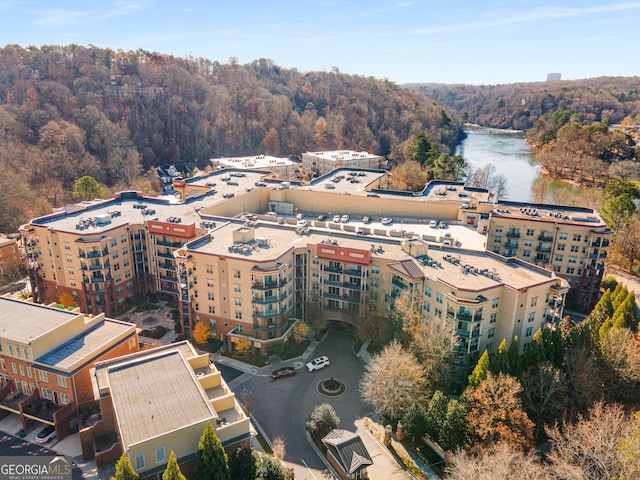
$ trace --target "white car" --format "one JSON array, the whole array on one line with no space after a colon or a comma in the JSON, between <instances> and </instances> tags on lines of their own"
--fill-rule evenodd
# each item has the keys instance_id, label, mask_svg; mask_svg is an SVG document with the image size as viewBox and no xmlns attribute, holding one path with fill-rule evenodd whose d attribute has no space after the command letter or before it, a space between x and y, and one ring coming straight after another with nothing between
<instances>
[{"instance_id":1,"label":"white car","mask_svg":"<svg viewBox=\"0 0 640 480\"><path fill-rule=\"evenodd\" d=\"M438 224L438 222L434 220L431 220L429 223L429 227L434 228L436 228Z\"/></svg>"},{"instance_id":2,"label":"white car","mask_svg":"<svg viewBox=\"0 0 640 480\"><path fill-rule=\"evenodd\" d=\"M345 214L341 216L340 220L342 223L346 223L349 222L350 218L350 216L346 214Z\"/></svg>"},{"instance_id":3,"label":"white car","mask_svg":"<svg viewBox=\"0 0 640 480\"><path fill-rule=\"evenodd\" d=\"M307 227L308 225L307 221L305 220L298 220L297 223L297 227Z\"/></svg>"},{"instance_id":4,"label":"white car","mask_svg":"<svg viewBox=\"0 0 640 480\"><path fill-rule=\"evenodd\" d=\"M304 214L300 213L299 212L296 216L297 221L298 220L302 220L304 218Z\"/></svg>"},{"instance_id":5,"label":"white car","mask_svg":"<svg viewBox=\"0 0 640 480\"><path fill-rule=\"evenodd\" d=\"M392 223L393 221L393 219L389 217L383 217L381 220L382 225L388 225Z\"/></svg>"},{"instance_id":6,"label":"white car","mask_svg":"<svg viewBox=\"0 0 640 480\"><path fill-rule=\"evenodd\" d=\"M306 367L308 370L310 372L321 369L325 367L331 365L327 356L320 356L322 357L318 357L311 361L306 364Z\"/></svg>"},{"instance_id":7,"label":"white car","mask_svg":"<svg viewBox=\"0 0 640 480\"><path fill-rule=\"evenodd\" d=\"M341 219L340 215L335 215L333 218L333 222L336 223L340 223L340 219Z\"/></svg>"}]
</instances>

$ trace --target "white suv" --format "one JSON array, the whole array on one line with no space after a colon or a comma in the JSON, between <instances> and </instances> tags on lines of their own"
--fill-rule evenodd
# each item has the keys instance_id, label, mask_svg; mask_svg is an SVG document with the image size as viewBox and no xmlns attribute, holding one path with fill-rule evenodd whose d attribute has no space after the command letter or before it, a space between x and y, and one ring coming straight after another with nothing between
<instances>
[{"instance_id":1,"label":"white suv","mask_svg":"<svg viewBox=\"0 0 640 480\"><path fill-rule=\"evenodd\" d=\"M305 365L309 372L310 372L321 369L325 367L331 365L327 356L322 356L317 358L316 358Z\"/></svg>"}]
</instances>

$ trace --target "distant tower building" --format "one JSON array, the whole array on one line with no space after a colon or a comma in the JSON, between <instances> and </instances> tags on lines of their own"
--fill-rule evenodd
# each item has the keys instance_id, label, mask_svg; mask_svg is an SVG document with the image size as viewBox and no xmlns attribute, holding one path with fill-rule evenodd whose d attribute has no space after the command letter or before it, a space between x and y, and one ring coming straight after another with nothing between
<instances>
[{"instance_id":1,"label":"distant tower building","mask_svg":"<svg viewBox=\"0 0 640 480\"><path fill-rule=\"evenodd\" d=\"M557 81L561 80L561 73L549 73L547 76L547 81Z\"/></svg>"}]
</instances>

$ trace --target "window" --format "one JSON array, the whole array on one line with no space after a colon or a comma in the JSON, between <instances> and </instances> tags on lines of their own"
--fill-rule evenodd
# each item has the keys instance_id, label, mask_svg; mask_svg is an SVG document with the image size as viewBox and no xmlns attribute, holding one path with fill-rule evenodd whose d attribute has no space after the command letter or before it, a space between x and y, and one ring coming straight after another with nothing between
<instances>
[{"instance_id":1,"label":"window","mask_svg":"<svg viewBox=\"0 0 640 480\"><path fill-rule=\"evenodd\" d=\"M526 235L529 236L533 236L534 234L534 230L532 229L527 229L526 231Z\"/></svg>"},{"instance_id":2,"label":"window","mask_svg":"<svg viewBox=\"0 0 640 480\"><path fill-rule=\"evenodd\" d=\"M238 332L242 332L242 324L236 324L235 330Z\"/></svg>"},{"instance_id":3,"label":"window","mask_svg":"<svg viewBox=\"0 0 640 480\"><path fill-rule=\"evenodd\" d=\"M12 369L13 373L17 375L17 370L16 365L13 361L12 364Z\"/></svg>"},{"instance_id":4,"label":"window","mask_svg":"<svg viewBox=\"0 0 640 480\"><path fill-rule=\"evenodd\" d=\"M496 231L497 233L501 233L503 231L503 227L501 226L496 226L495 232Z\"/></svg>"},{"instance_id":5,"label":"window","mask_svg":"<svg viewBox=\"0 0 640 480\"><path fill-rule=\"evenodd\" d=\"M164 446L157 446L155 449L156 458L156 462L159 463L163 463L165 460L165 451Z\"/></svg>"},{"instance_id":6,"label":"window","mask_svg":"<svg viewBox=\"0 0 640 480\"><path fill-rule=\"evenodd\" d=\"M210 301L214 301L215 299L213 292L208 292L207 295L208 300Z\"/></svg>"},{"instance_id":7,"label":"window","mask_svg":"<svg viewBox=\"0 0 640 480\"><path fill-rule=\"evenodd\" d=\"M559 240L566 240L567 238L567 233L559 233Z\"/></svg>"},{"instance_id":8,"label":"window","mask_svg":"<svg viewBox=\"0 0 640 480\"><path fill-rule=\"evenodd\" d=\"M563 260L563 255L559 254L556 254L554 258L554 261L557 262L562 262Z\"/></svg>"},{"instance_id":9,"label":"window","mask_svg":"<svg viewBox=\"0 0 640 480\"><path fill-rule=\"evenodd\" d=\"M380 272L380 268L381 267L375 265L371 266L371 273L374 274L379 274Z\"/></svg>"},{"instance_id":10,"label":"window","mask_svg":"<svg viewBox=\"0 0 640 480\"><path fill-rule=\"evenodd\" d=\"M70 398L68 394L61 392L59 396L60 402L61 404L65 405L70 403Z\"/></svg>"},{"instance_id":11,"label":"window","mask_svg":"<svg viewBox=\"0 0 640 480\"><path fill-rule=\"evenodd\" d=\"M131 277L131 272L130 270L126 270L125 273L125 279L127 279Z\"/></svg>"},{"instance_id":12,"label":"window","mask_svg":"<svg viewBox=\"0 0 640 480\"><path fill-rule=\"evenodd\" d=\"M68 274L70 275L74 275L74 269L71 267L69 267L68 270Z\"/></svg>"},{"instance_id":13,"label":"window","mask_svg":"<svg viewBox=\"0 0 640 480\"><path fill-rule=\"evenodd\" d=\"M128 253L128 247L123 247L122 249L122 253L123 255L127 255Z\"/></svg>"},{"instance_id":14,"label":"window","mask_svg":"<svg viewBox=\"0 0 640 480\"><path fill-rule=\"evenodd\" d=\"M66 255L66 261L68 262L72 262L73 259L71 255Z\"/></svg>"},{"instance_id":15,"label":"window","mask_svg":"<svg viewBox=\"0 0 640 480\"><path fill-rule=\"evenodd\" d=\"M581 241L581 235L577 234L574 234L573 236L573 240L574 242L578 242Z\"/></svg>"},{"instance_id":16,"label":"window","mask_svg":"<svg viewBox=\"0 0 640 480\"><path fill-rule=\"evenodd\" d=\"M205 272L209 274L212 273L213 273L213 266L211 265L205 265Z\"/></svg>"},{"instance_id":17,"label":"window","mask_svg":"<svg viewBox=\"0 0 640 480\"><path fill-rule=\"evenodd\" d=\"M126 235L122 235L120 239L121 243L125 243L127 242L127 238Z\"/></svg>"},{"instance_id":18,"label":"window","mask_svg":"<svg viewBox=\"0 0 640 480\"><path fill-rule=\"evenodd\" d=\"M493 242L496 243L501 243L502 241L502 240L501 236L497 235L495 236L494 237Z\"/></svg>"},{"instance_id":19,"label":"window","mask_svg":"<svg viewBox=\"0 0 640 480\"><path fill-rule=\"evenodd\" d=\"M68 242L64 242L64 249L68 251L71 250L70 243Z\"/></svg>"},{"instance_id":20,"label":"window","mask_svg":"<svg viewBox=\"0 0 640 480\"><path fill-rule=\"evenodd\" d=\"M241 284L234 284L234 292L239 293L241 293Z\"/></svg>"},{"instance_id":21,"label":"window","mask_svg":"<svg viewBox=\"0 0 640 480\"><path fill-rule=\"evenodd\" d=\"M112 255L112 259L114 259L114 260L118 258L119 256L119 255L118 251L113 251Z\"/></svg>"},{"instance_id":22,"label":"window","mask_svg":"<svg viewBox=\"0 0 640 480\"><path fill-rule=\"evenodd\" d=\"M234 270L233 273L234 278L239 279L241 278L241 274L240 270Z\"/></svg>"},{"instance_id":23,"label":"window","mask_svg":"<svg viewBox=\"0 0 640 480\"><path fill-rule=\"evenodd\" d=\"M46 371L40 370L38 372L40 381L47 382L48 382L48 375Z\"/></svg>"},{"instance_id":24,"label":"window","mask_svg":"<svg viewBox=\"0 0 640 480\"><path fill-rule=\"evenodd\" d=\"M144 452L140 452L135 454L134 458L135 468L136 470L140 470L144 468Z\"/></svg>"},{"instance_id":25,"label":"window","mask_svg":"<svg viewBox=\"0 0 640 480\"><path fill-rule=\"evenodd\" d=\"M125 267L130 265L130 260L127 258L125 258L123 262L123 266Z\"/></svg>"},{"instance_id":26,"label":"window","mask_svg":"<svg viewBox=\"0 0 640 480\"><path fill-rule=\"evenodd\" d=\"M115 275L114 279L115 283L119 283L123 280L122 279L121 275Z\"/></svg>"},{"instance_id":27,"label":"window","mask_svg":"<svg viewBox=\"0 0 640 480\"><path fill-rule=\"evenodd\" d=\"M236 306L242 306L242 298L240 297L234 297L234 302Z\"/></svg>"},{"instance_id":28,"label":"window","mask_svg":"<svg viewBox=\"0 0 640 480\"><path fill-rule=\"evenodd\" d=\"M573 267L567 267L566 272L568 274L574 274L575 268Z\"/></svg>"},{"instance_id":29,"label":"window","mask_svg":"<svg viewBox=\"0 0 640 480\"><path fill-rule=\"evenodd\" d=\"M560 251L564 251L565 249L565 244L558 244L557 246L557 250Z\"/></svg>"},{"instance_id":30,"label":"window","mask_svg":"<svg viewBox=\"0 0 640 480\"><path fill-rule=\"evenodd\" d=\"M490 316L490 320L489 323L491 324L495 323L497 319L497 315L496 313L492 313Z\"/></svg>"},{"instance_id":31,"label":"window","mask_svg":"<svg viewBox=\"0 0 640 480\"><path fill-rule=\"evenodd\" d=\"M440 309L436 307L434 312L437 317L442 318L442 310L440 310Z\"/></svg>"},{"instance_id":32,"label":"window","mask_svg":"<svg viewBox=\"0 0 640 480\"><path fill-rule=\"evenodd\" d=\"M50 390L46 388L42 388L41 390L43 398L51 400L52 398L51 394L51 390Z\"/></svg>"},{"instance_id":33,"label":"window","mask_svg":"<svg viewBox=\"0 0 640 480\"><path fill-rule=\"evenodd\" d=\"M21 348L20 346L16 346L16 354L18 358L22 358Z\"/></svg>"},{"instance_id":34,"label":"window","mask_svg":"<svg viewBox=\"0 0 640 480\"><path fill-rule=\"evenodd\" d=\"M426 302L424 304L424 309L426 312L430 312L430 304Z\"/></svg>"},{"instance_id":35,"label":"window","mask_svg":"<svg viewBox=\"0 0 640 480\"><path fill-rule=\"evenodd\" d=\"M532 334L533 327L529 327L526 329L525 336L526 337L530 337Z\"/></svg>"},{"instance_id":36,"label":"window","mask_svg":"<svg viewBox=\"0 0 640 480\"><path fill-rule=\"evenodd\" d=\"M524 242L524 246L527 247L531 247L533 244L534 243L530 240L525 240Z\"/></svg>"},{"instance_id":37,"label":"window","mask_svg":"<svg viewBox=\"0 0 640 480\"><path fill-rule=\"evenodd\" d=\"M2 370L6 371L6 363L4 359L0 359L0 366L2 369Z\"/></svg>"},{"instance_id":38,"label":"window","mask_svg":"<svg viewBox=\"0 0 640 480\"><path fill-rule=\"evenodd\" d=\"M535 312L532 312L528 314L528 322L533 322L535 318Z\"/></svg>"},{"instance_id":39,"label":"window","mask_svg":"<svg viewBox=\"0 0 640 480\"><path fill-rule=\"evenodd\" d=\"M577 261L577 257L573 256L569 256L568 259L568 263L574 263L574 265Z\"/></svg>"},{"instance_id":40,"label":"window","mask_svg":"<svg viewBox=\"0 0 640 480\"><path fill-rule=\"evenodd\" d=\"M531 299L531 303L530 306L533 307L537 306L538 297L534 297Z\"/></svg>"},{"instance_id":41,"label":"window","mask_svg":"<svg viewBox=\"0 0 640 480\"><path fill-rule=\"evenodd\" d=\"M117 244L117 239L113 238L112 240L111 238L110 245L111 247L115 247Z\"/></svg>"},{"instance_id":42,"label":"window","mask_svg":"<svg viewBox=\"0 0 640 480\"><path fill-rule=\"evenodd\" d=\"M13 345L9 343L8 346L9 344L9 351L11 355L14 355L14 352Z\"/></svg>"},{"instance_id":43,"label":"window","mask_svg":"<svg viewBox=\"0 0 640 480\"><path fill-rule=\"evenodd\" d=\"M0 341L0 352L4 351L3 350L2 348L2 344Z\"/></svg>"},{"instance_id":44,"label":"window","mask_svg":"<svg viewBox=\"0 0 640 480\"><path fill-rule=\"evenodd\" d=\"M216 327L216 320L214 319L210 319L212 320L209 320L210 327L213 329L217 328Z\"/></svg>"},{"instance_id":45,"label":"window","mask_svg":"<svg viewBox=\"0 0 640 480\"><path fill-rule=\"evenodd\" d=\"M498 308L499 304L499 298L494 298L492 301L492 308Z\"/></svg>"},{"instance_id":46,"label":"window","mask_svg":"<svg viewBox=\"0 0 640 480\"><path fill-rule=\"evenodd\" d=\"M59 386L63 387L67 387L67 378L63 376L59 375L57 377L57 382Z\"/></svg>"},{"instance_id":47,"label":"window","mask_svg":"<svg viewBox=\"0 0 640 480\"><path fill-rule=\"evenodd\" d=\"M495 328L489 328L487 334L487 338L493 338L495 333Z\"/></svg>"},{"instance_id":48,"label":"window","mask_svg":"<svg viewBox=\"0 0 640 480\"><path fill-rule=\"evenodd\" d=\"M214 286L214 282L213 279L207 278L206 284L207 282L207 287L211 287L210 288Z\"/></svg>"},{"instance_id":49,"label":"window","mask_svg":"<svg viewBox=\"0 0 640 480\"><path fill-rule=\"evenodd\" d=\"M531 251L529 250L524 250L523 253L523 257L530 257L531 255Z\"/></svg>"},{"instance_id":50,"label":"window","mask_svg":"<svg viewBox=\"0 0 640 480\"><path fill-rule=\"evenodd\" d=\"M236 310L235 313L235 319L242 319L242 312Z\"/></svg>"},{"instance_id":51,"label":"window","mask_svg":"<svg viewBox=\"0 0 640 480\"><path fill-rule=\"evenodd\" d=\"M432 295L432 289L430 287L426 287L425 290L425 295L430 298Z\"/></svg>"},{"instance_id":52,"label":"window","mask_svg":"<svg viewBox=\"0 0 640 480\"><path fill-rule=\"evenodd\" d=\"M114 271L116 271L120 270L120 264L118 263L116 263L113 265Z\"/></svg>"},{"instance_id":53,"label":"window","mask_svg":"<svg viewBox=\"0 0 640 480\"><path fill-rule=\"evenodd\" d=\"M443 295L440 293L436 293L436 302L443 304Z\"/></svg>"},{"instance_id":54,"label":"window","mask_svg":"<svg viewBox=\"0 0 640 480\"><path fill-rule=\"evenodd\" d=\"M25 372L24 367L21 363L19 366L20 375L23 376L25 376Z\"/></svg>"}]
</instances>

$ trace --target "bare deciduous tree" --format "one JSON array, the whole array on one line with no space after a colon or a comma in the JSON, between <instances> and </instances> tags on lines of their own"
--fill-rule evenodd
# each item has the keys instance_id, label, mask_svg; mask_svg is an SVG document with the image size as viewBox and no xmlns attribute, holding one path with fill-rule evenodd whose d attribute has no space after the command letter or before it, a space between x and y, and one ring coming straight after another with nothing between
<instances>
[{"instance_id":1,"label":"bare deciduous tree","mask_svg":"<svg viewBox=\"0 0 640 480\"><path fill-rule=\"evenodd\" d=\"M603 402L596 402L585 417L580 416L578 422L574 424L564 424L562 428L556 427L546 429L552 446L547 457L549 461L549 468L556 478L583 480L611 480L625 478L634 478L625 476L625 467L620 450L622 441L630 436L634 425L632 419L626 414L621 406L617 404L608 405Z\"/></svg>"},{"instance_id":2,"label":"bare deciduous tree","mask_svg":"<svg viewBox=\"0 0 640 480\"><path fill-rule=\"evenodd\" d=\"M422 367L417 361L411 352L404 350L398 342L394 341L385 347L381 353L373 356L371 363L365 366L365 372L360 382L359 389L363 400L372 405L377 413L391 419L398 419L408 410L414 400L422 401L425 397L426 385Z\"/></svg>"},{"instance_id":3,"label":"bare deciduous tree","mask_svg":"<svg viewBox=\"0 0 640 480\"><path fill-rule=\"evenodd\" d=\"M452 458L451 462L446 471L446 480L543 480L552 478L545 470L535 455L531 454L524 454L508 444L501 443L477 454L472 454L462 451L457 452Z\"/></svg>"}]
</instances>

